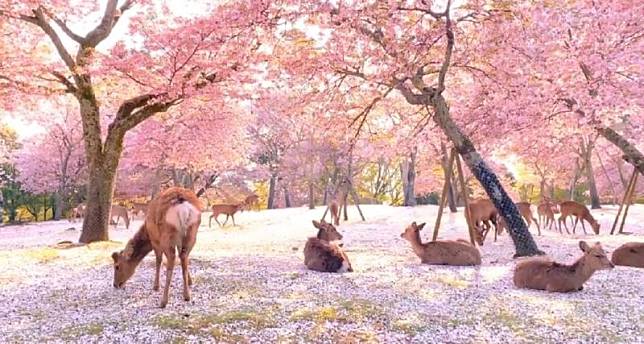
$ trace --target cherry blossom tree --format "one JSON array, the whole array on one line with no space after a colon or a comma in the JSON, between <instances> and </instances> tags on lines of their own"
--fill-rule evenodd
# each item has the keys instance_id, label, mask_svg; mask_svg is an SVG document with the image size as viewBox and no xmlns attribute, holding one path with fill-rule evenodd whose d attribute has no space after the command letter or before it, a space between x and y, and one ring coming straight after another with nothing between
<instances>
[{"instance_id":1,"label":"cherry blossom tree","mask_svg":"<svg viewBox=\"0 0 644 344\"><path fill-rule=\"evenodd\" d=\"M94 2L52 1L10 1L0 6L3 30L7 28L27 41L45 42L54 49L56 58L36 59L26 52L26 47L16 47L17 52L9 56L10 69L2 68L2 78L15 88L37 96L42 88L50 89L52 93L69 92L77 101L82 122L84 143L88 168L88 206L80 241L89 242L108 239L108 218L116 173L126 133L154 115L182 105L187 100L196 96L220 96L228 85L243 82L246 77L243 73L260 43L256 38L264 24L272 24L267 11L270 5L262 1L249 1L239 4L219 4L203 12L208 15L189 18L174 16L164 7L160 10L148 2L109 0L102 9L100 20L90 31L82 34L77 23L89 22L99 9ZM129 20L130 41L122 37L109 50L102 50L99 45L109 39L117 39L112 33L126 15Z\"/></svg>"}]
</instances>

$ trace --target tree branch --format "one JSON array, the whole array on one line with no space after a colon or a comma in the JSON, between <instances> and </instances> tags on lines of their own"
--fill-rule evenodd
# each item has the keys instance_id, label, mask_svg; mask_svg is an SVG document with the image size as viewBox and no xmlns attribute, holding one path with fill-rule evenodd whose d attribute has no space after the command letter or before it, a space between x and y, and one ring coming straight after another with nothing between
<instances>
[{"instance_id":1,"label":"tree branch","mask_svg":"<svg viewBox=\"0 0 644 344\"><path fill-rule=\"evenodd\" d=\"M83 43L85 39L71 30L64 21L57 17L50 11L46 8L43 7L43 11L57 24L66 35L78 43L81 44Z\"/></svg>"},{"instance_id":2,"label":"tree branch","mask_svg":"<svg viewBox=\"0 0 644 344\"><path fill-rule=\"evenodd\" d=\"M106 6L101 22L91 31L85 36L83 47L89 47L94 48L101 42L108 37L114 27L124 12L133 6L133 0L127 0L117 11L118 0L109 0Z\"/></svg>"},{"instance_id":3,"label":"tree branch","mask_svg":"<svg viewBox=\"0 0 644 344\"><path fill-rule=\"evenodd\" d=\"M444 60L440 70L437 89L438 94L443 92L445 88L444 84L446 75L451 61L451 57L454 46L454 34L452 30L451 22L449 12L451 4L451 0L447 0L447 6L445 12L446 23L445 24L447 43Z\"/></svg>"}]
</instances>

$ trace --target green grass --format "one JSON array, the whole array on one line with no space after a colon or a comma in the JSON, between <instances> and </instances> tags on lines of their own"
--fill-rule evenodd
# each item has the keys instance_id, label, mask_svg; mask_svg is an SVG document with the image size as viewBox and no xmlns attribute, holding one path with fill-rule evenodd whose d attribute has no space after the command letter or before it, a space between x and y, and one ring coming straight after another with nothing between
<instances>
[{"instance_id":1,"label":"green grass","mask_svg":"<svg viewBox=\"0 0 644 344\"><path fill-rule=\"evenodd\" d=\"M66 340L74 340L86 335L97 336L102 334L104 329L103 325L99 323L88 323L86 324L82 324L65 327L60 334L61 339Z\"/></svg>"}]
</instances>

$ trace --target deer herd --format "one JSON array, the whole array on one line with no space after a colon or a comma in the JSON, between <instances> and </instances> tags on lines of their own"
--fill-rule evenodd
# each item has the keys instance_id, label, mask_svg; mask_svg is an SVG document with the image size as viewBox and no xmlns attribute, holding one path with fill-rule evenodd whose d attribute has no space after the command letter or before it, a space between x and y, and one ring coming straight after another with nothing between
<instances>
[{"instance_id":1,"label":"deer herd","mask_svg":"<svg viewBox=\"0 0 644 344\"><path fill-rule=\"evenodd\" d=\"M114 272L113 286L121 289L135 271L138 265L149 252L154 251L156 260L153 290L158 291L162 258L167 257L166 278L160 306L164 307L168 304L169 292L176 257L179 256L182 272L184 301L190 300L190 288L192 280L189 270L189 255L195 244L197 232L201 222L201 203L193 191L175 187L164 191L149 203L144 211L141 207L136 212L145 211L144 223L121 252L112 253ZM559 292L579 291L595 271L613 268L618 265L644 268L644 243L627 243L615 250L610 261L600 243L590 244L580 240L579 245L583 255L571 265L561 264L543 257L526 258L516 264L513 280L516 287ZM481 265L482 261L479 249L466 240L437 240L423 243L420 234L426 224L413 222L399 236L409 242L413 251L423 264L463 266ZM339 224L337 212L332 213L332 223L313 221L313 225L317 230L317 236L308 238L304 248L304 264L308 269L319 272L352 272L353 268L342 244L343 237L334 226ZM568 217L574 217L573 233L579 220L585 221L589 222L595 233L599 233L599 225L584 205L569 201L557 205L551 202L545 202L537 206L539 220L535 219L528 203L516 204L527 224L553 226L555 213L561 213L558 220L559 230ZM489 200L477 200L470 204L470 221L478 234L476 241L481 246L487 233L494 225L495 237L503 231L505 223ZM251 196L238 205L213 205L211 217L218 223L217 216L223 214L233 217L236 212L256 202L256 196ZM116 208L115 216L121 216L122 208ZM81 208L72 211L81 213L85 209Z\"/></svg>"}]
</instances>

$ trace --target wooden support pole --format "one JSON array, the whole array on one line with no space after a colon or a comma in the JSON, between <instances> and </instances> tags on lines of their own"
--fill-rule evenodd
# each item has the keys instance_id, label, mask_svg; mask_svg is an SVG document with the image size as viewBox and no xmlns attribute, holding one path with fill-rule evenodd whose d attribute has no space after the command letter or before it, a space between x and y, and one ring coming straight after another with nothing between
<instances>
[{"instance_id":1,"label":"wooden support pole","mask_svg":"<svg viewBox=\"0 0 644 344\"><path fill-rule=\"evenodd\" d=\"M436 241L441 221L443 211L447 201L447 196L451 182L450 182L454 161L455 155L453 150L451 150L449 158L448 163L446 167L446 174L447 178L445 178L444 186L442 192L441 198L439 203L439 207L434 230L432 238L432 241Z\"/></svg>"},{"instance_id":2,"label":"wooden support pole","mask_svg":"<svg viewBox=\"0 0 644 344\"><path fill-rule=\"evenodd\" d=\"M620 216L625 203L627 202L630 191L633 187L633 186L637 173L635 169L627 185L624 195L623 199L619 207L618 212L614 221L610 234L613 235L617 225L619 221Z\"/></svg>"},{"instance_id":3,"label":"wooden support pole","mask_svg":"<svg viewBox=\"0 0 644 344\"><path fill-rule=\"evenodd\" d=\"M622 234L623 232L624 227L626 218L628 213L628 211L632 202L633 195L637 184L637 180L640 173L636 173L634 178L633 179L633 184L632 184L630 192L627 198L624 213L618 234ZM634 172L637 172L636 168Z\"/></svg>"},{"instance_id":4,"label":"wooden support pole","mask_svg":"<svg viewBox=\"0 0 644 344\"><path fill-rule=\"evenodd\" d=\"M353 187L350 188L350 193L354 201L355 205L358 210L360 216L363 222L364 220L365 222L365 218L363 214L359 205L359 200L358 196Z\"/></svg>"},{"instance_id":5,"label":"wooden support pole","mask_svg":"<svg viewBox=\"0 0 644 344\"><path fill-rule=\"evenodd\" d=\"M474 231L473 224L472 226L469 205L469 203L465 181L460 158L456 152L454 152L457 168L458 173L459 181L461 185L465 208L464 212L465 214L467 224L470 237L471 245L476 246Z\"/></svg>"}]
</instances>

